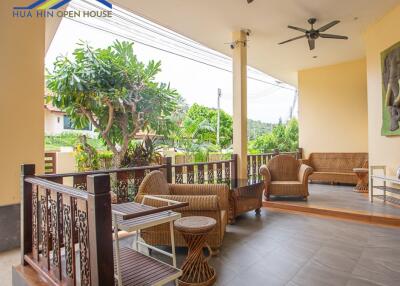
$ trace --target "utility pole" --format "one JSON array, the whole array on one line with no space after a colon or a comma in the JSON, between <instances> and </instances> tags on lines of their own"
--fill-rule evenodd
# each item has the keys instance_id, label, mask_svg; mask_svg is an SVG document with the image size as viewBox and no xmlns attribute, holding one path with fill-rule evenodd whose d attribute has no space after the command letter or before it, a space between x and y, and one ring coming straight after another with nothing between
<instances>
[{"instance_id":1,"label":"utility pole","mask_svg":"<svg viewBox=\"0 0 400 286\"><path fill-rule=\"evenodd\" d=\"M297 101L298 95L298 91L296 90L294 94L294 96L291 108L290 107L290 112L289 119L290 121L293 117L294 109Z\"/></svg>"},{"instance_id":2,"label":"utility pole","mask_svg":"<svg viewBox=\"0 0 400 286\"><path fill-rule=\"evenodd\" d=\"M217 145L221 144L220 143L220 99L222 95L222 91L219 87L218 89L218 93L217 108Z\"/></svg>"}]
</instances>

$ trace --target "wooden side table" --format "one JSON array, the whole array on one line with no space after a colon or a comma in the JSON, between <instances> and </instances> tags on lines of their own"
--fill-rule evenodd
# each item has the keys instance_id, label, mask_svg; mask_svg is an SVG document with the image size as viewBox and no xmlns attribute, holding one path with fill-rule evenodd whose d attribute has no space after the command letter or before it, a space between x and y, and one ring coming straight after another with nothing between
<instances>
[{"instance_id":1,"label":"wooden side table","mask_svg":"<svg viewBox=\"0 0 400 286\"><path fill-rule=\"evenodd\" d=\"M353 171L356 175L358 180L357 183L356 187L354 189L355 192L364 193L368 193L368 174L369 172L367 168L354 168Z\"/></svg>"},{"instance_id":2,"label":"wooden side table","mask_svg":"<svg viewBox=\"0 0 400 286\"><path fill-rule=\"evenodd\" d=\"M174 240L173 222L180 218L181 214L170 210L188 206L188 203L184 203L146 195L143 199L143 204L133 202L121 204L112 205L112 213L116 239L114 246L115 277L117 281L116 285L120 286L125 285L163 285L168 282L176 280L183 272L176 268L176 260ZM170 230L172 249L172 253L161 250L140 240L140 230L165 223L170 223ZM124 230L128 232L136 232L136 239L135 250L126 247L120 248L118 230ZM139 244L172 258L173 267L154 258L146 256L138 252ZM168 203L168 206L158 208L146 205L144 203L146 199L160 200ZM141 274L146 273L145 277ZM140 259L141 263L137 264ZM139 280L144 278L146 280Z\"/></svg>"},{"instance_id":3,"label":"wooden side table","mask_svg":"<svg viewBox=\"0 0 400 286\"><path fill-rule=\"evenodd\" d=\"M174 222L175 227L182 235L188 246L188 254L181 268L183 272L182 276L179 279L179 285L184 286L206 286L213 285L216 280L216 272L208 263L208 261L211 256L211 249L206 243L206 238L216 225L216 220L212 218L200 216L191 216L185 217L179 219ZM203 253L203 248L208 246L209 252L209 256L205 257Z\"/></svg>"}]
</instances>

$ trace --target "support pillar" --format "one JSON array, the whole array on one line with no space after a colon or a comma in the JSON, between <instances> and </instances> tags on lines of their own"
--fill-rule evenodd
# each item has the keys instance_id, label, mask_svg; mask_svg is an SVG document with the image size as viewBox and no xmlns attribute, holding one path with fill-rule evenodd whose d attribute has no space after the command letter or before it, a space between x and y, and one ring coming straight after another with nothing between
<instances>
[{"instance_id":1,"label":"support pillar","mask_svg":"<svg viewBox=\"0 0 400 286\"><path fill-rule=\"evenodd\" d=\"M247 36L245 31L233 32L233 112L233 152L238 155L238 167L237 174L239 179L247 179L247 43L246 45Z\"/></svg>"}]
</instances>

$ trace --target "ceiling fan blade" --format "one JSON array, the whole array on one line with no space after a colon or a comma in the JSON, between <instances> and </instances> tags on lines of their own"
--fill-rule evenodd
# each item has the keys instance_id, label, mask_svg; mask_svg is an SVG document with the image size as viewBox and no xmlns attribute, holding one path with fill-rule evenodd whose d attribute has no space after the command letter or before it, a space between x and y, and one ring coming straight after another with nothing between
<instances>
[{"instance_id":1,"label":"ceiling fan blade","mask_svg":"<svg viewBox=\"0 0 400 286\"><path fill-rule=\"evenodd\" d=\"M248 5L249 4L253 2L255 0L247 0Z\"/></svg>"},{"instance_id":2,"label":"ceiling fan blade","mask_svg":"<svg viewBox=\"0 0 400 286\"><path fill-rule=\"evenodd\" d=\"M309 37L308 42L310 50L313 50L315 47L315 40L310 38Z\"/></svg>"},{"instance_id":3,"label":"ceiling fan blade","mask_svg":"<svg viewBox=\"0 0 400 286\"><path fill-rule=\"evenodd\" d=\"M336 21L333 21L323 26L318 29L319 32L323 32L329 29L335 25L336 25L341 22L338 20L334 20Z\"/></svg>"},{"instance_id":4,"label":"ceiling fan blade","mask_svg":"<svg viewBox=\"0 0 400 286\"><path fill-rule=\"evenodd\" d=\"M289 25L288 28L292 29L306 33L308 31L305 29Z\"/></svg>"},{"instance_id":5,"label":"ceiling fan blade","mask_svg":"<svg viewBox=\"0 0 400 286\"><path fill-rule=\"evenodd\" d=\"M306 35L301 35L303 36L299 36L285 41L278 43L279 45L287 43L292 41L306 37Z\"/></svg>"},{"instance_id":6,"label":"ceiling fan blade","mask_svg":"<svg viewBox=\"0 0 400 286\"><path fill-rule=\"evenodd\" d=\"M346 36L337 35L327 34L319 34L321 38L326 38L337 39L341 39L346 40L349 38Z\"/></svg>"}]
</instances>

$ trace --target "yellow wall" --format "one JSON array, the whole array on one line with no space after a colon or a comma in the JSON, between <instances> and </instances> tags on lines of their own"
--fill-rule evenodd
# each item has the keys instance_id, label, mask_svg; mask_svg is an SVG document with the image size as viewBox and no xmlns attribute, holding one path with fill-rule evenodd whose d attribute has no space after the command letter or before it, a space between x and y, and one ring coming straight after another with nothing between
<instances>
[{"instance_id":1,"label":"yellow wall","mask_svg":"<svg viewBox=\"0 0 400 286\"><path fill-rule=\"evenodd\" d=\"M364 37L366 46L367 66L368 92L368 110L369 132L369 147L370 163L374 165L386 165L390 174L394 174L396 169L400 166L400 136L394 137L389 137L381 136L382 114L382 90L381 67L380 53L387 48L400 41L400 4L380 20L366 30Z\"/></svg>"},{"instance_id":2,"label":"yellow wall","mask_svg":"<svg viewBox=\"0 0 400 286\"><path fill-rule=\"evenodd\" d=\"M366 64L365 59L359 60L318 68L303 70L298 72L299 96L299 129L300 127L299 143L300 147L304 148L305 156L312 152L368 152L368 134Z\"/></svg>"},{"instance_id":3,"label":"yellow wall","mask_svg":"<svg viewBox=\"0 0 400 286\"><path fill-rule=\"evenodd\" d=\"M33 19L20 19L12 17L12 6L18 1L0 1L0 37L1 41L0 48L0 150L0 206L20 203L19 186L20 164L27 163L37 163L37 171L42 173L44 161L43 155L44 151L44 142L43 138L44 130L43 96L44 86L44 74L45 26L43 20Z\"/></svg>"}]
</instances>

